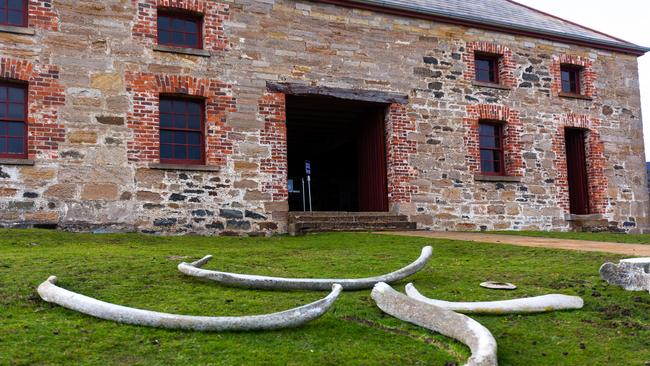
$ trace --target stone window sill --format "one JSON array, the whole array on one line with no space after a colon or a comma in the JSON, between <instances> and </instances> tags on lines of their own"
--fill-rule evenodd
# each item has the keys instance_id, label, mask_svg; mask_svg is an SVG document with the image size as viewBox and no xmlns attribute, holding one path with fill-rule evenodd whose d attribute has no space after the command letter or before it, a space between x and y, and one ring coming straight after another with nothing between
<instances>
[{"instance_id":1,"label":"stone window sill","mask_svg":"<svg viewBox=\"0 0 650 366\"><path fill-rule=\"evenodd\" d=\"M4 25L0 25L0 32L17 34L28 35L35 35L35 30L31 28L25 27L21 27Z\"/></svg>"},{"instance_id":2,"label":"stone window sill","mask_svg":"<svg viewBox=\"0 0 650 366\"><path fill-rule=\"evenodd\" d=\"M495 83L483 82L478 81L474 81L473 80L472 85L480 87L490 88L504 90L512 90L512 88L508 86Z\"/></svg>"},{"instance_id":3,"label":"stone window sill","mask_svg":"<svg viewBox=\"0 0 650 366\"><path fill-rule=\"evenodd\" d=\"M198 56L203 57L209 57L211 56L210 52L202 49L186 48L169 46L161 45L154 45L152 49L156 51L163 52L181 54Z\"/></svg>"},{"instance_id":4,"label":"stone window sill","mask_svg":"<svg viewBox=\"0 0 650 366\"><path fill-rule=\"evenodd\" d=\"M202 165L180 164L150 164L149 167L150 169L167 170L176 170L193 171L220 172L220 167Z\"/></svg>"},{"instance_id":5,"label":"stone window sill","mask_svg":"<svg viewBox=\"0 0 650 366\"><path fill-rule=\"evenodd\" d=\"M522 178L517 176L507 176L493 175L475 174L474 179L475 181L494 182L521 182Z\"/></svg>"},{"instance_id":6,"label":"stone window sill","mask_svg":"<svg viewBox=\"0 0 650 366\"><path fill-rule=\"evenodd\" d=\"M593 99L590 97L585 95L572 93L560 92L559 95L560 97L567 98L578 99L587 100L591 101Z\"/></svg>"},{"instance_id":7,"label":"stone window sill","mask_svg":"<svg viewBox=\"0 0 650 366\"><path fill-rule=\"evenodd\" d=\"M35 164L34 160L30 159L16 159L4 158L0 158L0 165L22 165L31 166L35 165Z\"/></svg>"}]
</instances>

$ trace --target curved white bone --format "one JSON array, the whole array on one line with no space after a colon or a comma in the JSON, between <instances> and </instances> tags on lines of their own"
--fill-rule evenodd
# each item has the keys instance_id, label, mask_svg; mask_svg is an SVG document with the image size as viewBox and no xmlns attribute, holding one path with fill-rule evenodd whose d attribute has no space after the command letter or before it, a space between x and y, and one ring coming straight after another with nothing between
<instances>
[{"instance_id":1,"label":"curved white bone","mask_svg":"<svg viewBox=\"0 0 650 366\"><path fill-rule=\"evenodd\" d=\"M391 273L375 277L354 279L318 279L296 278L285 278L240 274L206 270L199 268L212 259L210 255L191 263L180 263L177 268L186 275L203 278L223 284L259 289L288 290L327 290L335 283L340 284L344 290L357 290L370 288L379 282L385 282L390 283L398 281L407 277L417 272L424 267L431 256L432 252L432 246L427 246L422 249L420 257L415 261L407 266Z\"/></svg>"},{"instance_id":2,"label":"curved white bone","mask_svg":"<svg viewBox=\"0 0 650 366\"><path fill-rule=\"evenodd\" d=\"M601 277L610 284L619 286L629 291L650 291L650 258L630 258L620 260L618 264L608 262L602 265L599 271Z\"/></svg>"},{"instance_id":3,"label":"curved white bone","mask_svg":"<svg viewBox=\"0 0 650 366\"><path fill-rule=\"evenodd\" d=\"M178 315L138 309L112 304L69 291L56 286L57 276L51 276L39 286L37 290L42 299L48 302L57 304L66 308L99 318L129 324L172 329L179 329L203 331L233 331L256 330L268 330L295 327L316 319L329 310L339 295L343 287L337 284L332 285L332 291L327 297L306 305L281 312L263 315L236 317L214 317Z\"/></svg>"},{"instance_id":4,"label":"curved white bone","mask_svg":"<svg viewBox=\"0 0 650 366\"><path fill-rule=\"evenodd\" d=\"M479 323L468 317L440 307L419 301L401 294L385 283L377 283L372 291L371 295L380 309L386 313L400 319L434 331L462 342L470 348L472 355L465 366L497 366L497 343L490 331Z\"/></svg>"},{"instance_id":5,"label":"curved white bone","mask_svg":"<svg viewBox=\"0 0 650 366\"><path fill-rule=\"evenodd\" d=\"M534 297L499 301L475 302L450 302L428 298L422 295L411 282L405 286L405 293L413 299L453 311L467 314L471 313L480 314L509 314L546 312L558 310L575 309L579 309L583 307L584 303L580 297L557 294L552 294Z\"/></svg>"}]
</instances>

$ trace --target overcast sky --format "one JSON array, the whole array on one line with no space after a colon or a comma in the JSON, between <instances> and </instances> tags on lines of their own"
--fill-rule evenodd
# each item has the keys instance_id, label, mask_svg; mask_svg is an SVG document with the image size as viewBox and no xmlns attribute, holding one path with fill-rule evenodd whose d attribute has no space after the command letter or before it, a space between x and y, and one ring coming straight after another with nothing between
<instances>
[{"instance_id":1,"label":"overcast sky","mask_svg":"<svg viewBox=\"0 0 650 366\"><path fill-rule=\"evenodd\" d=\"M650 47L650 1L645 0L515 0L518 2L577 23L642 46ZM644 131L646 151L646 161L650 161L650 53L638 59L644 120Z\"/></svg>"}]
</instances>

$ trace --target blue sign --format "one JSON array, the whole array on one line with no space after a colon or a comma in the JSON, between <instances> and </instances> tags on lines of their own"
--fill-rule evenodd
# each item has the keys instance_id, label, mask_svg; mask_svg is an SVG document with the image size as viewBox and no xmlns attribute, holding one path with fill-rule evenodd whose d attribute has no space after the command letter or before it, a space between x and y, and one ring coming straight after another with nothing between
<instances>
[{"instance_id":1,"label":"blue sign","mask_svg":"<svg viewBox=\"0 0 650 366\"><path fill-rule=\"evenodd\" d=\"M307 175L311 175L311 164L309 160L305 160L305 172Z\"/></svg>"},{"instance_id":2,"label":"blue sign","mask_svg":"<svg viewBox=\"0 0 650 366\"><path fill-rule=\"evenodd\" d=\"M294 191L294 183L293 179L288 179L288 189L289 193L293 193Z\"/></svg>"}]
</instances>

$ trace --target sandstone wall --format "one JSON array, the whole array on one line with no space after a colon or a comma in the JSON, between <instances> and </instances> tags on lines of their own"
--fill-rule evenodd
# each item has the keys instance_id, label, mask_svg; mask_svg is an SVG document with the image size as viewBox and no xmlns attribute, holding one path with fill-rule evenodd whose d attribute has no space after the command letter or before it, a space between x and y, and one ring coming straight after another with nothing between
<instances>
[{"instance_id":1,"label":"sandstone wall","mask_svg":"<svg viewBox=\"0 0 650 366\"><path fill-rule=\"evenodd\" d=\"M222 26L211 26L209 57L155 51L149 7L155 7L156 0L87 1L55 0L47 3L49 21L34 25L34 36L0 32L0 54L3 60L24 61L30 88L51 79L44 90L55 99L30 99L30 110L44 125L41 130L49 148L29 150L34 166L0 165L0 220L4 225L27 224L52 225L74 229L138 230L150 232L266 235L286 231L286 148L283 144L284 98L266 91L266 81L290 81L338 87L391 91L410 95L410 104L397 108L410 154L400 156L410 173L391 199L392 209L409 215L422 228L442 230L516 229L569 230L566 173L562 166L563 126L589 128L590 183L596 212L602 214L613 228L634 232L648 228L648 199L636 57L536 39L302 1L286 0L187 1L181 3L212 14L211 18ZM155 94L172 91L204 96L213 108L208 120L208 172L151 169L157 158L149 147L156 143L143 121L155 122ZM511 173L519 181L499 182L477 180L471 142L472 122L488 105L497 106L517 120ZM474 86L467 56L481 41L507 49L510 62L509 90ZM562 57L573 57L588 63L593 81L592 100L558 97L555 70ZM164 5L182 4L171 0Z\"/></svg>"}]
</instances>

